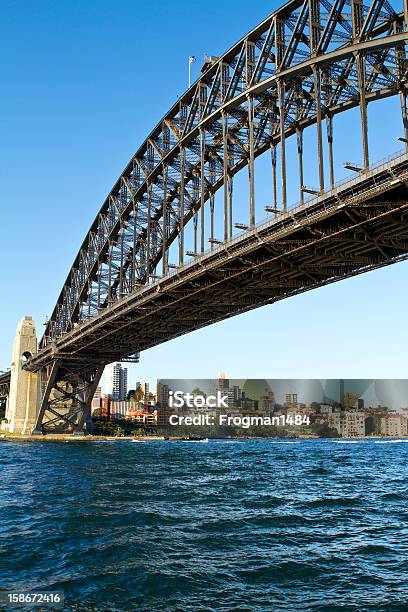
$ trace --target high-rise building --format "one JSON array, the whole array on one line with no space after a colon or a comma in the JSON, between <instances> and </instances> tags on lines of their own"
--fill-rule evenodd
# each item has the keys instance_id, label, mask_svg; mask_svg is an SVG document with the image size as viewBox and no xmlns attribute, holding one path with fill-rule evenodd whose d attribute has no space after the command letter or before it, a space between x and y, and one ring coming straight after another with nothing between
<instances>
[{"instance_id":1,"label":"high-rise building","mask_svg":"<svg viewBox=\"0 0 408 612\"><path fill-rule=\"evenodd\" d=\"M149 398L149 394L150 392L149 383L147 382L142 383L144 382L137 381L136 385L136 389L140 389L143 395L143 398L147 401Z\"/></svg>"},{"instance_id":2,"label":"high-rise building","mask_svg":"<svg viewBox=\"0 0 408 612\"><path fill-rule=\"evenodd\" d=\"M298 394L296 393L286 393L285 400L285 404L291 405L293 404L297 404L298 402Z\"/></svg>"},{"instance_id":3,"label":"high-rise building","mask_svg":"<svg viewBox=\"0 0 408 612\"><path fill-rule=\"evenodd\" d=\"M227 392L228 396L228 406L231 408L237 408L240 406L241 398L241 390L239 386L238 385L234 385L231 389L230 387Z\"/></svg>"},{"instance_id":4,"label":"high-rise building","mask_svg":"<svg viewBox=\"0 0 408 612\"><path fill-rule=\"evenodd\" d=\"M229 380L226 376L224 372L221 372L215 382L215 387L216 391L227 392L228 392L229 386Z\"/></svg>"},{"instance_id":5,"label":"high-rise building","mask_svg":"<svg viewBox=\"0 0 408 612\"><path fill-rule=\"evenodd\" d=\"M158 422L160 426L164 427L168 427L169 406L169 392L170 390L168 385L164 383L158 381L157 384L156 399L157 403L158 415Z\"/></svg>"},{"instance_id":6,"label":"high-rise building","mask_svg":"<svg viewBox=\"0 0 408 612\"><path fill-rule=\"evenodd\" d=\"M149 392L150 394L149 387L149 383L147 382L143 383L142 382L141 387L144 395L144 399L147 401L149 398Z\"/></svg>"},{"instance_id":7,"label":"high-rise building","mask_svg":"<svg viewBox=\"0 0 408 612\"><path fill-rule=\"evenodd\" d=\"M127 395L127 368L123 367L120 363L116 363L109 366L108 377L108 395L112 397L113 400L125 400Z\"/></svg>"}]
</instances>

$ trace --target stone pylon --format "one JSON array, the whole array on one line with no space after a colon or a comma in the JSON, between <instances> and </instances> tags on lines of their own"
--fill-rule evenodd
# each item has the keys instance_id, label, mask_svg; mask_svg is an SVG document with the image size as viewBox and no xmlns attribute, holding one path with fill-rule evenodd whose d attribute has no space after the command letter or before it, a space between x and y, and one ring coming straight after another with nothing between
<instances>
[{"instance_id":1,"label":"stone pylon","mask_svg":"<svg viewBox=\"0 0 408 612\"><path fill-rule=\"evenodd\" d=\"M23 369L23 364L25 360L37 352L37 341L35 324L31 317L26 316L19 323L14 341L11 367L10 390L6 411L7 427L10 433L30 435L35 424L38 406L38 386L37 373L28 371Z\"/></svg>"}]
</instances>

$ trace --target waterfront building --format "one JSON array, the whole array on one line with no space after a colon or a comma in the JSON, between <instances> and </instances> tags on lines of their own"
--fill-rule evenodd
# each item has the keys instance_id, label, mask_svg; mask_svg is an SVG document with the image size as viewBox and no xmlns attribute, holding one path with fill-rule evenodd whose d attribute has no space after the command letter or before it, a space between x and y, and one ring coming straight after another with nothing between
<instances>
[{"instance_id":1,"label":"waterfront building","mask_svg":"<svg viewBox=\"0 0 408 612\"><path fill-rule=\"evenodd\" d=\"M340 413L340 432L342 436L347 438L352 437L360 437L365 435L365 423L364 412L350 412Z\"/></svg>"},{"instance_id":2,"label":"waterfront building","mask_svg":"<svg viewBox=\"0 0 408 612\"><path fill-rule=\"evenodd\" d=\"M391 413L381 417L381 435L388 437L401 437L407 435L407 419L404 415L395 413L393 414Z\"/></svg>"},{"instance_id":3,"label":"waterfront building","mask_svg":"<svg viewBox=\"0 0 408 612\"><path fill-rule=\"evenodd\" d=\"M365 413L356 411L354 412L346 411L340 412L332 412L320 416L327 416L327 423L329 427L337 430L338 434L345 438L356 437L360 437L365 435Z\"/></svg>"},{"instance_id":4,"label":"waterfront building","mask_svg":"<svg viewBox=\"0 0 408 612\"><path fill-rule=\"evenodd\" d=\"M158 421L158 413L156 409L151 412L147 411L145 414L145 426L148 427L157 427Z\"/></svg>"},{"instance_id":5,"label":"waterfront building","mask_svg":"<svg viewBox=\"0 0 408 612\"><path fill-rule=\"evenodd\" d=\"M110 417L112 420L125 419L127 411L129 406L129 402L121 400L117 401L114 400L110 402Z\"/></svg>"}]
</instances>

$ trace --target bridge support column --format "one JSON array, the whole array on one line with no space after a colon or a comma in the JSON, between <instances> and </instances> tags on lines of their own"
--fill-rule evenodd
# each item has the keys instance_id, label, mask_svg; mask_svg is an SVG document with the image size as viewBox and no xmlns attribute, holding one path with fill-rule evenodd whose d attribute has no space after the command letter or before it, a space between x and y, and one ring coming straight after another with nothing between
<instances>
[{"instance_id":1,"label":"bridge support column","mask_svg":"<svg viewBox=\"0 0 408 612\"><path fill-rule=\"evenodd\" d=\"M361 54L358 54L356 58L358 83L360 110L362 135L364 169L368 171L369 165L369 156L368 133L367 105L366 94L366 78L364 58Z\"/></svg>"},{"instance_id":2,"label":"bridge support column","mask_svg":"<svg viewBox=\"0 0 408 612\"><path fill-rule=\"evenodd\" d=\"M272 176L272 198L275 220L277 217L277 164L276 143L271 140L271 154ZM271 127L271 135L272 133L272 125Z\"/></svg>"},{"instance_id":3,"label":"bridge support column","mask_svg":"<svg viewBox=\"0 0 408 612\"><path fill-rule=\"evenodd\" d=\"M317 137L318 164L319 172L319 188L322 193L325 187L324 176L324 155L323 151L322 128L321 96L321 80L320 71L314 68L313 72L314 78L314 85L316 105L316 115Z\"/></svg>"},{"instance_id":4,"label":"bridge support column","mask_svg":"<svg viewBox=\"0 0 408 612\"><path fill-rule=\"evenodd\" d=\"M41 384L42 390L40 407L32 434L63 433L82 434L91 432L92 427L91 412L91 405L92 399L103 372L104 365L98 365L91 369L84 371L79 364L56 360L41 371Z\"/></svg>"},{"instance_id":5,"label":"bridge support column","mask_svg":"<svg viewBox=\"0 0 408 612\"><path fill-rule=\"evenodd\" d=\"M303 189L304 185L303 170L303 131L298 128L296 132L297 140L298 161L299 167L299 178L300 196L300 200L303 205L304 201L304 193Z\"/></svg>"},{"instance_id":6,"label":"bridge support column","mask_svg":"<svg viewBox=\"0 0 408 612\"><path fill-rule=\"evenodd\" d=\"M335 182L334 173L333 147L333 117L330 113L326 117L327 137L329 156L330 180L330 189L334 189Z\"/></svg>"},{"instance_id":7,"label":"bridge support column","mask_svg":"<svg viewBox=\"0 0 408 612\"><path fill-rule=\"evenodd\" d=\"M404 134L405 144L406 151L408 152L408 117L407 96L407 92L405 86L400 93L401 110Z\"/></svg>"},{"instance_id":8,"label":"bridge support column","mask_svg":"<svg viewBox=\"0 0 408 612\"><path fill-rule=\"evenodd\" d=\"M285 147L286 143L285 138L285 87L283 81L278 81L278 92L279 106L280 128L280 136L281 158L281 170L282 192L281 196L282 200L281 210L285 213L287 208L287 199L286 176L286 151Z\"/></svg>"},{"instance_id":9,"label":"bridge support column","mask_svg":"<svg viewBox=\"0 0 408 612\"><path fill-rule=\"evenodd\" d=\"M23 434L30 434L36 419L37 413L38 382L37 373L28 371L23 368L24 360L34 355L37 351L37 344L35 324L31 317L27 316L21 320L17 328L16 335L14 341L11 367L10 390L5 414L7 422L6 427L10 433Z\"/></svg>"},{"instance_id":10,"label":"bridge support column","mask_svg":"<svg viewBox=\"0 0 408 612\"><path fill-rule=\"evenodd\" d=\"M254 174L255 170L255 162L254 139L254 102L250 95L248 98L248 126L249 138L248 136L249 144L249 161L248 165L249 179L249 187L250 205L249 224L251 228L255 225L255 178Z\"/></svg>"}]
</instances>

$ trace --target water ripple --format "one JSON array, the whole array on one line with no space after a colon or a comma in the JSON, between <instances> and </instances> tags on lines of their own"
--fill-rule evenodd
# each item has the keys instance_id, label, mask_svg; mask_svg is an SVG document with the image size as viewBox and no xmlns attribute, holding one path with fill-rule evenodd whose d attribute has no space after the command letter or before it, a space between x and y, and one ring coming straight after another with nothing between
<instances>
[{"instance_id":1,"label":"water ripple","mask_svg":"<svg viewBox=\"0 0 408 612\"><path fill-rule=\"evenodd\" d=\"M408 445L398 441L337 441L329 440L277 441L273 440L211 441L207 444L156 441L134 444L107 442L96 443L10 442L0 444L0 512L0 554L1 588L26 591L36 589L64 590L66 604L59 609L78 611L252 611L408 611L407 563L408 559Z\"/></svg>"}]
</instances>

